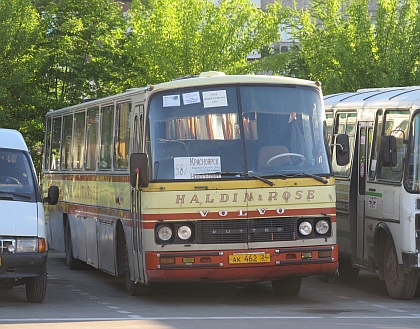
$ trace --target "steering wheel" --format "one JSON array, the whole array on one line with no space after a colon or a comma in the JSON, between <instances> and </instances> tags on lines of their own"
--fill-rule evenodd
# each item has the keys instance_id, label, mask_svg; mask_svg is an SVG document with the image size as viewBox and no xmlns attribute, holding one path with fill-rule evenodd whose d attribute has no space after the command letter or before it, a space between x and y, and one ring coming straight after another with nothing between
<instances>
[{"instance_id":1,"label":"steering wheel","mask_svg":"<svg viewBox=\"0 0 420 329\"><path fill-rule=\"evenodd\" d=\"M0 183L7 184L13 184L22 185L19 181L19 180L13 177L7 176L0 176Z\"/></svg>"},{"instance_id":2,"label":"steering wheel","mask_svg":"<svg viewBox=\"0 0 420 329\"><path fill-rule=\"evenodd\" d=\"M306 159L304 155L296 153L283 153L274 156L267 160L267 166L270 166L270 164L273 160L284 157L289 156L295 157L299 157L300 158L300 162L296 164L299 166L303 165L306 161Z\"/></svg>"}]
</instances>

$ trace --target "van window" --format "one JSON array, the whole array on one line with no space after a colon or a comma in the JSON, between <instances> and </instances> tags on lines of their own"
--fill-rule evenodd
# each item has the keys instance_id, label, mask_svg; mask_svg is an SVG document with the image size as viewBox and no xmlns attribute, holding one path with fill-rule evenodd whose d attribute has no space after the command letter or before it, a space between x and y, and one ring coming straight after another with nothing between
<instances>
[{"instance_id":1,"label":"van window","mask_svg":"<svg viewBox=\"0 0 420 329\"><path fill-rule=\"evenodd\" d=\"M0 199L3 200L35 202L36 200L36 192L32 168L30 163L27 157L23 151L7 149L0 149Z\"/></svg>"}]
</instances>

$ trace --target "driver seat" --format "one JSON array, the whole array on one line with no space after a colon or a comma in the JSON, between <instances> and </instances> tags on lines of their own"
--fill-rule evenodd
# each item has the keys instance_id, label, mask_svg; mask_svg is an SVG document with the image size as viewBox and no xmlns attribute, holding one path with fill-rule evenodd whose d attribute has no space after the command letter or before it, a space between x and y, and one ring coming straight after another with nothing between
<instances>
[{"instance_id":1,"label":"driver seat","mask_svg":"<svg viewBox=\"0 0 420 329\"><path fill-rule=\"evenodd\" d=\"M259 150L258 159L258 170L261 171L263 167L267 167L267 161L274 156L281 154L288 153L289 153L288 147L280 145L276 145L278 146L267 146L263 147ZM270 167L273 166L275 167L290 163L290 158L289 156L285 156L276 159L270 162Z\"/></svg>"}]
</instances>

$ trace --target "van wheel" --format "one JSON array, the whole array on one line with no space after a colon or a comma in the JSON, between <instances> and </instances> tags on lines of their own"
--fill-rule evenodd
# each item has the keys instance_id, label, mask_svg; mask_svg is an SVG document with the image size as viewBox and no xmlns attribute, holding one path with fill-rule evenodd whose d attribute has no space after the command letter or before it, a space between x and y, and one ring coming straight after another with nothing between
<instances>
[{"instance_id":1,"label":"van wheel","mask_svg":"<svg viewBox=\"0 0 420 329\"><path fill-rule=\"evenodd\" d=\"M297 296L299 293L301 288L302 278L300 277L293 277L289 278L280 280L274 280L270 283L272 283L273 292L277 295L286 296Z\"/></svg>"},{"instance_id":2,"label":"van wheel","mask_svg":"<svg viewBox=\"0 0 420 329\"><path fill-rule=\"evenodd\" d=\"M85 270L86 268L86 263L80 260L73 257L73 250L71 236L71 231L69 222L66 223L65 232L65 252L66 264L70 270Z\"/></svg>"},{"instance_id":3,"label":"van wheel","mask_svg":"<svg viewBox=\"0 0 420 329\"><path fill-rule=\"evenodd\" d=\"M411 269L406 269L399 265L394 245L391 239L387 239L384 250L384 277L387 291L391 298L402 300L403 299L405 300L412 299L416 291L417 284L418 278L417 274Z\"/></svg>"},{"instance_id":4,"label":"van wheel","mask_svg":"<svg viewBox=\"0 0 420 329\"><path fill-rule=\"evenodd\" d=\"M26 284L25 283L27 301L35 303L40 303L44 300L46 292L47 282L47 272L46 267L44 267L42 273L38 277L28 278Z\"/></svg>"}]
</instances>

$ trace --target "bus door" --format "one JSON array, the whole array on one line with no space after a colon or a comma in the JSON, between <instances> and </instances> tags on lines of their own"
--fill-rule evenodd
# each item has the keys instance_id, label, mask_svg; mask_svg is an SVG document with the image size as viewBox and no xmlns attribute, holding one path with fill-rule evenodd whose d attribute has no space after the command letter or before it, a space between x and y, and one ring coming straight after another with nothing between
<instances>
[{"instance_id":1,"label":"bus door","mask_svg":"<svg viewBox=\"0 0 420 329\"><path fill-rule=\"evenodd\" d=\"M357 241L356 246L357 252L356 256L357 262L366 265L368 260L366 237L366 228L365 211L369 201L366 197L366 184L368 173L367 167L368 168L370 157L370 153L373 129L373 122L358 122L357 142L358 158L358 169L357 204Z\"/></svg>"},{"instance_id":2,"label":"bus door","mask_svg":"<svg viewBox=\"0 0 420 329\"><path fill-rule=\"evenodd\" d=\"M141 190L137 191L135 188L131 188L131 211L133 218L131 234L132 242L131 249L127 242L127 248L130 248L128 257L132 257L133 270L130 267L130 272L134 274L134 281L144 282L145 277L144 276L143 249L142 244L141 221ZM131 129L132 137L132 153L137 153L142 152L143 130L143 105L136 105L132 114L132 125Z\"/></svg>"}]
</instances>

